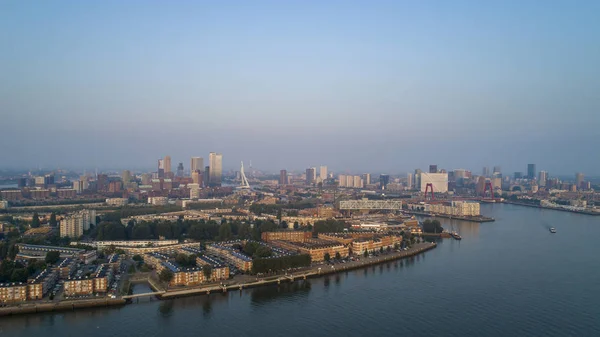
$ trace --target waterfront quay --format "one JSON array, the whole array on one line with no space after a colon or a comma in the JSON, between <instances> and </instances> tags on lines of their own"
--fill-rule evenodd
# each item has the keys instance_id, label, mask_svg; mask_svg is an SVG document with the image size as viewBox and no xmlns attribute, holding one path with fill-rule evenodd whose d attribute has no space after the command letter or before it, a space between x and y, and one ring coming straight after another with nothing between
<instances>
[{"instance_id":1,"label":"waterfront quay","mask_svg":"<svg viewBox=\"0 0 600 337\"><path fill-rule=\"evenodd\" d=\"M558 211L569 212L579 214L589 215L596 216L600 216L600 212L590 211L572 209L561 207L548 207L540 205L532 204L528 203L505 200L504 203L520 206L530 207L535 208L553 210Z\"/></svg>"},{"instance_id":2,"label":"waterfront quay","mask_svg":"<svg viewBox=\"0 0 600 337\"><path fill-rule=\"evenodd\" d=\"M441 214L432 213L428 212L410 211L403 211L408 214L429 217L440 218L453 219L465 221L482 223L483 222L494 222L495 220L494 218L482 216L460 216Z\"/></svg>"},{"instance_id":3,"label":"waterfront quay","mask_svg":"<svg viewBox=\"0 0 600 337\"><path fill-rule=\"evenodd\" d=\"M396 251L378 256L363 258L345 263L331 264L317 264L309 268L282 275L278 275L263 277L252 277L245 275L235 277L229 282L198 287L192 287L184 289L171 289L157 295L160 299L166 299L187 296L225 292L233 290L243 290L243 289L282 283L283 282L293 282L299 280L303 280L365 267L395 260L411 257L420 254L438 246L433 242L427 242L414 245L406 250ZM151 295L155 295L154 291Z\"/></svg>"}]
</instances>

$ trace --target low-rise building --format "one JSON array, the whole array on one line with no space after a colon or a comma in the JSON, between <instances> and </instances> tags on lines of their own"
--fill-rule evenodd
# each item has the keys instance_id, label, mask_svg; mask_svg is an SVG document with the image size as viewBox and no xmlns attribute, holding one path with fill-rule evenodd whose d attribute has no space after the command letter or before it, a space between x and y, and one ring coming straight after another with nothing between
<instances>
[{"instance_id":1,"label":"low-rise building","mask_svg":"<svg viewBox=\"0 0 600 337\"><path fill-rule=\"evenodd\" d=\"M5 304L22 302L26 301L27 297L27 284L18 282L14 283L8 283L0 284L0 303Z\"/></svg>"},{"instance_id":2,"label":"low-rise building","mask_svg":"<svg viewBox=\"0 0 600 337\"><path fill-rule=\"evenodd\" d=\"M72 258L65 258L54 268L57 272L58 277L61 279L68 279L72 274L76 267L76 261Z\"/></svg>"},{"instance_id":3,"label":"low-rise building","mask_svg":"<svg viewBox=\"0 0 600 337\"><path fill-rule=\"evenodd\" d=\"M297 252L301 254L306 254L310 255L313 262L323 261L325 259L325 255L328 254L332 259L338 252L342 258L349 256L349 248L338 242L320 239L310 239L303 242L275 241L271 242L273 245L293 252Z\"/></svg>"},{"instance_id":4,"label":"low-rise building","mask_svg":"<svg viewBox=\"0 0 600 337\"><path fill-rule=\"evenodd\" d=\"M211 279L208 281L217 281L224 280L228 279L230 275L230 271L228 266L213 258L208 256L201 255L196 258L196 265L203 267L207 265L212 268Z\"/></svg>"},{"instance_id":5,"label":"low-rise building","mask_svg":"<svg viewBox=\"0 0 600 337\"><path fill-rule=\"evenodd\" d=\"M303 231L280 231L276 232L264 232L260 235L263 242L269 242L275 240L280 240L296 242L304 242L312 237L312 233Z\"/></svg>"},{"instance_id":6,"label":"low-rise building","mask_svg":"<svg viewBox=\"0 0 600 337\"><path fill-rule=\"evenodd\" d=\"M92 295L94 291L94 281L91 277L87 276L82 276L78 277L70 277L64 281L64 292L65 296L85 296Z\"/></svg>"},{"instance_id":7,"label":"low-rise building","mask_svg":"<svg viewBox=\"0 0 600 337\"><path fill-rule=\"evenodd\" d=\"M37 275L33 278L28 280L27 287L27 298L30 300L38 300L43 298L52 288L56 283L58 279L58 272L49 268L42 271Z\"/></svg>"},{"instance_id":8,"label":"low-rise building","mask_svg":"<svg viewBox=\"0 0 600 337\"><path fill-rule=\"evenodd\" d=\"M218 244L207 245L207 251L218 256L222 258L229 263L233 264L237 268L243 271L252 271L252 258L244 254L239 252L229 246Z\"/></svg>"},{"instance_id":9,"label":"low-rise building","mask_svg":"<svg viewBox=\"0 0 600 337\"><path fill-rule=\"evenodd\" d=\"M107 198L105 201L107 205L116 206L123 207L121 206L126 206L128 203L128 198Z\"/></svg>"}]
</instances>

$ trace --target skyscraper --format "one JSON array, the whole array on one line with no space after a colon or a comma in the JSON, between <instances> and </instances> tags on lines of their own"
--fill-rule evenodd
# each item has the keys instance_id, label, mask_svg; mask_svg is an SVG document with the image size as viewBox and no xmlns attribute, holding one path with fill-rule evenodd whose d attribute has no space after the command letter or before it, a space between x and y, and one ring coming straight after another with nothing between
<instances>
[{"instance_id":1,"label":"skyscraper","mask_svg":"<svg viewBox=\"0 0 600 337\"><path fill-rule=\"evenodd\" d=\"M157 169L158 177L160 178L164 178L164 172L165 174L164 165L164 161L163 159L159 159L158 162L158 171Z\"/></svg>"},{"instance_id":2,"label":"skyscraper","mask_svg":"<svg viewBox=\"0 0 600 337\"><path fill-rule=\"evenodd\" d=\"M422 171L421 169L415 169L414 174L414 186L418 189L420 189L421 180L420 178Z\"/></svg>"},{"instance_id":3,"label":"skyscraper","mask_svg":"<svg viewBox=\"0 0 600 337\"><path fill-rule=\"evenodd\" d=\"M183 177L184 173L184 170L183 163L180 162L178 165L177 170L177 176L179 177Z\"/></svg>"},{"instance_id":4,"label":"skyscraper","mask_svg":"<svg viewBox=\"0 0 600 337\"><path fill-rule=\"evenodd\" d=\"M499 166L494 166L493 168L493 172L491 173L496 174L500 174L501 172L501 167Z\"/></svg>"},{"instance_id":5,"label":"skyscraper","mask_svg":"<svg viewBox=\"0 0 600 337\"><path fill-rule=\"evenodd\" d=\"M527 169L528 180L529 179L535 179L536 177L536 165L534 164L528 164Z\"/></svg>"},{"instance_id":6,"label":"skyscraper","mask_svg":"<svg viewBox=\"0 0 600 337\"><path fill-rule=\"evenodd\" d=\"M327 166L320 166L319 172L319 176L321 179L323 181L327 179Z\"/></svg>"},{"instance_id":7,"label":"skyscraper","mask_svg":"<svg viewBox=\"0 0 600 337\"><path fill-rule=\"evenodd\" d=\"M204 177L204 185L205 187L209 186L210 182L210 168L211 167L207 166L205 168L203 179Z\"/></svg>"},{"instance_id":8,"label":"skyscraper","mask_svg":"<svg viewBox=\"0 0 600 337\"><path fill-rule=\"evenodd\" d=\"M482 176L487 177L490 175L489 172L489 167L483 167L482 174Z\"/></svg>"},{"instance_id":9,"label":"skyscraper","mask_svg":"<svg viewBox=\"0 0 600 337\"><path fill-rule=\"evenodd\" d=\"M306 184L309 185L313 184L315 181L316 169L314 168L307 168L306 171Z\"/></svg>"},{"instance_id":10,"label":"skyscraper","mask_svg":"<svg viewBox=\"0 0 600 337\"><path fill-rule=\"evenodd\" d=\"M545 187L548 177L548 173L545 171L540 171L539 174L539 178L538 185L541 187Z\"/></svg>"},{"instance_id":11,"label":"skyscraper","mask_svg":"<svg viewBox=\"0 0 600 337\"><path fill-rule=\"evenodd\" d=\"M389 175L385 174L381 174L380 177L380 188L384 191L389 183Z\"/></svg>"},{"instance_id":12,"label":"skyscraper","mask_svg":"<svg viewBox=\"0 0 600 337\"><path fill-rule=\"evenodd\" d=\"M222 154L213 152L209 153L210 177L210 186L221 186L222 172Z\"/></svg>"},{"instance_id":13,"label":"skyscraper","mask_svg":"<svg viewBox=\"0 0 600 337\"><path fill-rule=\"evenodd\" d=\"M370 185L371 183L371 174L369 173L364 173L363 176L363 180L365 185Z\"/></svg>"},{"instance_id":14,"label":"skyscraper","mask_svg":"<svg viewBox=\"0 0 600 337\"><path fill-rule=\"evenodd\" d=\"M201 157L193 157L191 158L190 169L190 175L195 171L199 171L201 172L203 170L204 166L203 158Z\"/></svg>"},{"instance_id":15,"label":"skyscraper","mask_svg":"<svg viewBox=\"0 0 600 337\"><path fill-rule=\"evenodd\" d=\"M411 173L407 173L407 182L406 186L409 190L413 188L413 174Z\"/></svg>"},{"instance_id":16,"label":"skyscraper","mask_svg":"<svg viewBox=\"0 0 600 337\"><path fill-rule=\"evenodd\" d=\"M288 183L288 181L287 170L280 170L279 185L287 185Z\"/></svg>"},{"instance_id":17,"label":"skyscraper","mask_svg":"<svg viewBox=\"0 0 600 337\"><path fill-rule=\"evenodd\" d=\"M198 184L200 187L204 185L204 178L203 180L204 175L202 171L198 170L194 171L193 170L191 177L192 175L192 180L194 184Z\"/></svg>"},{"instance_id":18,"label":"skyscraper","mask_svg":"<svg viewBox=\"0 0 600 337\"><path fill-rule=\"evenodd\" d=\"M576 184L578 188L581 188L584 181L584 174L582 173L577 173L576 176Z\"/></svg>"},{"instance_id":19,"label":"skyscraper","mask_svg":"<svg viewBox=\"0 0 600 337\"><path fill-rule=\"evenodd\" d=\"M164 161L164 170L165 174L171 172L171 157L169 156L165 156Z\"/></svg>"},{"instance_id":20,"label":"skyscraper","mask_svg":"<svg viewBox=\"0 0 600 337\"><path fill-rule=\"evenodd\" d=\"M438 173L438 169L437 165L429 165L429 173Z\"/></svg>"},{"instance_id":21,"label":"skyscraper","mask_svg":"<svg viewBox=\"0 0 600 337\"><path fill-rule=\"evenodd\" d=\"M131 173L129 170L125 170L123 171L122 172L122 180L124 184L126 184L130 182L132 178Z\"/></svg>"}]
</instances>

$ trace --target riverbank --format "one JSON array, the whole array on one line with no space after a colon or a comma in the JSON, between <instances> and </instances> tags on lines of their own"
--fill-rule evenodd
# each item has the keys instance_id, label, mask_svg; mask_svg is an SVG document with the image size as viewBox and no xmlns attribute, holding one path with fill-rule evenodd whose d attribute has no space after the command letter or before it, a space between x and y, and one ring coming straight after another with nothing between
<instances>
[{"instance_id":1,"label":"riverbank","mask_svg":"<svg viewBox=\"0 0 600 337\"><path fill-rule=\"evenodd\" d=\"M494 218L482 216L473 217L461 216L457 216L441 214L437 214L425 212L409 211L402 211L408 214L415 215L423 216L427 217L442 218L458 220L473 222L483 223L484 222L494 222L495 220Z\"/></svg>"},{"instance_id":2,"label":"riverbank","mask_svg":"<svg viewBox=\"0 0 600 337\"><path fill-rule=\"evenodd\" d=\"M580 211L576 210L572 210L564 208L545 207L545 206L531 204L518 202L510 201L505 200L504 203L520 206L530 207L535 208L551 210L567 212L575 213L580 214L596 216L600 216L600 212Z\"/></svg>"},{"instance_id":3,"label":"riverbank","mask_svg":"<svg viewBox=\"0 0 600 337\"><path fill-rule=\"evenodd\" d=\"M322 264L316 265L307 270L300 271L283 275L278 275L255 280L253 281L228 283L221 285L215 285L182 289L177 289L169 290L165 293L158 296L162 299L166 299L203 294L210 294L216 292L226 292L232 290L243 290L243 289L282 283L283 282L293 282L300 279L305 280L309 278L314 278L326 275L357 269L414 256L437 247L436 243L428 242L414 245L412 248L406 251L395 252L377 257L366 258L362 258L358 261L352 261L347 263L332 265Z\"/></svg>"},{"instance_id":4,"label":"riverbank","mask_svg":"<svg viewBox=\"0 0 600 337\"><path fill-rule=\"evenodd\" d=\"M156 291L148 294L129 295L124 298L111 299L107 298L98 298L55 302L33 303L24 303L17 305L0 308L0 317L5 316L48 312L71 311L78 309L102 307L120 306L133 303L132 299L138 297L155 296L161 299L166 299L214 293L219 292L223 293L233 290L240 290L275 284L280 284L284 282L294 282L298 280L304 280L361 268L410 257L415 256L438 246L435 242L418 243L406 251L394 252L368 258L362 258L358 261L330 265L325 263L312 266L307 269L281 275L277 275L260 278L245 276L245 280L241 280L220 284L215 284L198 287L171 289L165 292L153 282L148 283Z\"/></svg>"},{"instance_id":5,"label":"riverbank","mask_svg":"<svg viewBox=\"0 0 600 337\"><path fill-rule=\"evenodd\" d=\"M122 299L98 298L100 299L91 299L71 301L50 302L44 303L25 303L17 305L0 308L0 317L4 316L24 314L30 314L47 312L72 311L79 309L100 307L121 306L127 303Z\"/></svg>"}]
</instances>

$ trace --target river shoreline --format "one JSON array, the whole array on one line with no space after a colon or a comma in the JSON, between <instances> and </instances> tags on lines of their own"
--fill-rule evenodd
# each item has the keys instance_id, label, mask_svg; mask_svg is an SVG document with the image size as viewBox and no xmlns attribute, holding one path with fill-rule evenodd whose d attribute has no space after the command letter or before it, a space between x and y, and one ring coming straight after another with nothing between
<instances>
[{"instance_id":1,"label":"river shoreline","mask_svg":"<svg viewBox=\"0 0 600 337\"><path fill-rule=\"evenodd\" d=\"M596 216L600 216L600 212L592 212L584 211L572 210L561 208L545 207L545 206L522 203L511 201L506 201L505 199L504 203L513 205L522 206L541 209L558 211L567 212L586 215Z\"/></svg>"},{"instance_id":2,"label":"river shoreline","mask_svg":"<svg viewBox=\"0 0 600 337\"><path fill-rule=\"evenodd\" d=\"M255 281L239 283L232 283L221 285L213 285L183 289L172 289L162 294L154 296L162 300L215 293L225 293L232 290L240 290L290 282L329 275L376 265L383 263L412 257L437 247L437 243L427 242L414 245L414 247L406 251L394 252L383 256L368 258L361 258L361 260L335 265L316 265L307 270L289 274L266 277ZM103 298L94 298L85 300L38 303L26 303L0 308L0 317L8 316L49 312L72 311L79 309L102 307L115 307L133 303L132 299L119 298L115 299Z\"/></svg>"},{"instance_id":3,"label":"river shoreline","mask_svg":"<svg viewBox=\"0 0 600 337\"><path fill-rule=\"evenodd\" d=\"M455 216L448 215L442 214L436 214L425 212L408 211L404 210L405 213L413 215L419 215L419 216L443 218L455 220L459 220L473 222L481 223L486 222L493 222L496 220L493 218L482 216L477 217Z\"/></svg>"}]
</instances>

